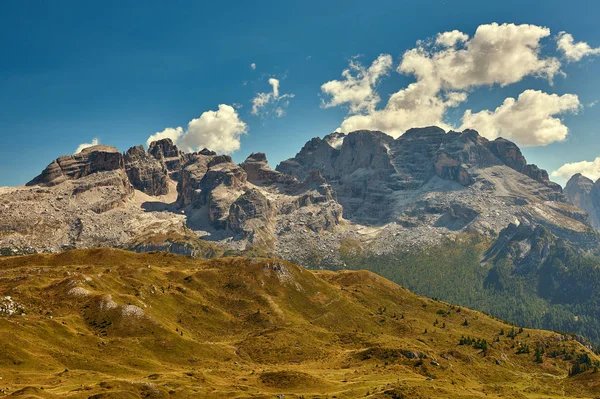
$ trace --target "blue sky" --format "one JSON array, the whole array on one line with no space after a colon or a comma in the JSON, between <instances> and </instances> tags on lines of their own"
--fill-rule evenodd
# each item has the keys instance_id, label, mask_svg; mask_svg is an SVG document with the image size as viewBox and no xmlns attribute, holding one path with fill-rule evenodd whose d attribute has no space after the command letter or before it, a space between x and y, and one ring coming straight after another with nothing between
<instances>
[{"instance_id":1,"label":"blue sky","mask_svg":"<svg viewBox=\"0 0 600 399\"><path fill-rule=\"evenodd\" d=\"M560 113L561 122L570 130L565 140L523 148L528 160L552 172L567 163L594 159L600 155L598 133L600 106L588 106L600 98L600 56L591 54L571 63L557 50L556 37L562 30L573 36L575 42L587 42L592 50L600 46L600 2L594 1L547 1L507 1L497 2L467 1L296 1L170 2L111 1L95 2L0 1L0 41L4 56L0 66L0 130L2 137L0 164L0 185L25 184L59 155L72 153L82 143L90 143L94 137L123 151L131 146L146 143L149 136L168 127L188 129L188 122L208 111L216 111L221 103L234 107L236 120L246 127L232 156L238 162L254 151L265 151L272 166L294 155L309 138L330 133L341 125L348 114L349 102L327 108L321 102L331 103L333 96L322 91L323 83L342 79L341 74L352 59L367 69L381 54L389 54L393 64L372 88L380 99L374 109L384 109L389 97L416 80L414 75L395 72L405 52L416 47L417 40L435 39L439 33L457 30L472 38L481 24L500 23L528 24L549 28L550 34L540 40L541 58L556 57L565 76L556 74L551 85L548 79L531 73L510 84L495 83L469 86L465 91L469 97L443 114L445 123L459 127L465 109L494 111L508 97L515 97L529 89L556 95L577 94L578 109ZM259 92L271 96L256 115L252 114L252 102ZM189 131L201 136L212 125L201 118ZM279 93L275 97L269 78L279 81ZM579 165L593 176L595 165ZM194 135L181 142L194 143ZM278 107L286 114L277 116ZM564 176L555 179L564 184Z\"/></svg>"}]
</instances>

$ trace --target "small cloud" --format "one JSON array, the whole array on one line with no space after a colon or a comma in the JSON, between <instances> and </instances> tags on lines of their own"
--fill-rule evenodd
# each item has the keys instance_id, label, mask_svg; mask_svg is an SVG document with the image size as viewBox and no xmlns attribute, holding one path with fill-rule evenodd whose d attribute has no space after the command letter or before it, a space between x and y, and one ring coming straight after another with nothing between
<instances>
[{"instance_id":1,"label":"small cloud","mask_svg":"<svg viewBox=\"0 0 600 399\"><path fill-rule=\"evenodd\" d=\"M596 104L597 106L598 100L595 100L593 101L588 104L587 105L588 108L591 108L595 106Z\"/></svg>"},{"instance_id":2,"label":"small cloud","mask_svg":"<svg viewBox=\"0 0 600 399\"><path fill-rule=\"evenodd\" d=\"M185 130L181 127L173 128L167 128L150 136L147 141L148 146L154 141L166 138L170 138L178 147L185 151L196 151L203 148L207 148L214 151L225 153L232 153L240 148L240 137L247 132L247 124L240 119L238 113L232 106L225 104L220 104L217 111L207 111L201 114L199 118L192 119Z\"/></svg>"},{"instance_id":3,"label":"small cloud","mask_svg":"<svg viewBox=\"0 0 600 399\"><path fill-rule=\"evenodd\" d=\"M98 138L93 138L92 142L90 143L83 143L79 145L74 153L75 154L76 154L80 153L83 149L94 146L99 145L100 143Z\"/></svg>"},{"instance_id":4,"label":"small cloud","mask_svg":"<svg viewBox=\"0 0 600 399\"><path fill-rule=\"evenodd\" d=\"M252 70L256 70L256 65L255 63L251 63L250 66L250 67Z\"/></svg>"},{"instance_id":5,"label":"small cloud","mask_svg":"<svg viewBox=\"0 0 600 399\"><path fill-rule=\"evenodd\" d=\"M264 92L262 93L258 93L252 101L252 114L257 115L261 114L266 115L273 114L277 117L282 117L285 113L285 109L289 104L289 100L296 96L293 94L284 94L280 95L279 86L280 88L280 80L271 77L268 81L272 88L272 91L268 93Z\"/></svg>"},{"instance_id":6,"label":"small cloud","mask_svg":"<svg viewBox=\"0 0 600 399\"><path fill-rule=\"evenodd\" d=\"M550 174L554 178L563 178L566 180L570 179L575 174L579 173L586 177L595 181L600 178L600 157L599 157L592 161L582 161L570 163L566 163L562 166Z\"/></svg>"},{"instance_id":7,"label":"small cloud","mask_svg":"<svg viewBox=\"0 0 600 399\"><path fill-rule=\"evenodd\" d=\"M393 63L391 55L385 54L381 54L368 68L364 66L356 60L361 56L353 56L350 61L349 67L342 72L343 79L329 81L321 85L321 91L326 95L331 97L329 101L323 100L321 106L327 108L343 105L347 105L351 113L360 113L364 111L373 112L380 99L375 89L380 80L389 73Z\"/></svg>"},{"instance_id":8,"label":"small cloud","mask_svg":"<svg viewBox=\"0 0 600 399\"><path fill-rule=\"evenodd\" d=\"M312 56L310 55L306 57L306 59L307 61L312 59Z\"/></svg>"},{"instance_id":9,"label":"small cloud","mask_svg":"<svg viewBox=\"0 0 600 399\"><path fill-rule=\"evenodd\" d=\"M586 42L579 42L575 43L572 35L567 33L563 31L558 34L557 39L557 46L559 50L563 53L568 62L575 62L579 61L583 58L590 55L596 55L600 54L600 48L593 48L589 46Z\"/></svg>"}]
</instances>

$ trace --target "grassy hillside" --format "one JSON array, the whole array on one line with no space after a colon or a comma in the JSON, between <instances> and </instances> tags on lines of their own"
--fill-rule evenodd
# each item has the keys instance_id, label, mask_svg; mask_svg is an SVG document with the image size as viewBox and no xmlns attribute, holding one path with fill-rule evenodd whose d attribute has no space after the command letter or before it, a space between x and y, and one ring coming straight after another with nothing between
<instances>
[{"instance_id":1,"label":"grassy hillside","mask_svg":"<svg viewBox=\"0 0 600 399\"><path fill-rule=\"evenodd\" d=\"M0 259L0 393L22 398L192 398L274 398L284 394L286 398L503 398L595 397L600 395L600 373L596 373L598 358L573 339L550 332L515 328L477 312L418 296L381 277L367 271L313 272L279 259L251 258L226 258L198 260L162 253L139 254L113 249L75 250L57 255L36 255Z\"/></svg>"},{"instance_id":2,"label":"grassy hillside","mask_svg":"<svg viewBox=\"0 0 600 399\"><path fill-rule=\"evenodd\" d=\"M518 253L501 253L486 262L481 262L490 244L475 236L463 235L442 245L415 251L378 255L363 250L359 243L346 240L340 250L347 269L369 269L421 295L437 298L484 312L527 327L569 332L581 334L598 346L600 341L600 258L584 254L549 235L541 238L544 245L548 241L548 254L543 260L526 258L521 261Z\"/></svg>"}]
</instances>

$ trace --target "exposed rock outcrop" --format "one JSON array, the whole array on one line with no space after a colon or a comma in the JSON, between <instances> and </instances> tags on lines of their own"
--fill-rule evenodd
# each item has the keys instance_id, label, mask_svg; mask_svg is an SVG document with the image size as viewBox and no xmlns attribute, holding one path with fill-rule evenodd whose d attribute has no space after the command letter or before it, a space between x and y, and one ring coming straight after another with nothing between
<instances>
[{"instance_id":1,"label":"exposed rock outcrop","mask_svg":"<svg viewBox=\"0 0 600 399\"><path fill-rule=\"evenodd\" d=\"M37 185L44 185L51 186L62 183L67 180L74 180L99 172L116 170L124 168L123 156L115 147L103 145L97 145L83 149L80 153L59 157L45 168L39 176L27 183L28 186Z\"/></svg>"},{"instance_id":2,"label":"exposed rock outcrop","mask_svg":"<svg viewBox=\"0 0 600 399\"><path fill-rule=\"evenodd\" d=\"M549 189L535 189L546 199L561 201L560 186L548 180L548 174L534 165L529 165L516 145L504 139L489 141L473 130L446 133L442 128L434 127L410 129L396 140L382 132L359 131L344 135L336 133L323 139L315 138L308 142L295 158L284 161L277 167L279 171L290 174L302 181L312 169L320 170L323 176L331 185L344 209L344 217L360 223L385 224L399 217L405 200L416 195L436 176L444 180L454 181L465 187L472 185L481 175L480 171L492 167L508 167L542 184Z\"/></svg>"},{"instance_id":3,"label":"exposed rock outcrop","mask_svg":"<svg viewBox=\"0 0 600 399\"><path fill-rule=\"evenodd\" d=\"M182 151L178 149L171 139L167 138L150 143L148 151L150 155L164 164L169 172L170 177L174 180L178 181L180 172L184 164L191 158L192 154L186 154ZM211 155L215 155L214 151Z\"/></svg>"},{"instance_id":4,"label":"exposed rock outcrop","mask_svg":"<svg viewBox=\"0 0 600 399\"><path fill-rule=\"evenodd\" d=\"M587 249L597 247L600 239L588 223L585 212L569 204L549 180L546 172L528 164L516 145L504 139L487 140L473 130L448 133L437 127L411 129L396 139L381 132L363 130L348 134L338 133L310 140L293 159L281 162L274 171L269 166L264 153L254 153L238 166L231 158L206 149L193 153L183 153L168 139L152 142L147 153L141 146L131 148L123 155L111 146L90 147L79 154L60 157L26 187L0 191L0 253L51 252L66 248L100 246L117 246L139 250L161 249L196 255L204 253L199 243L215 242L226 248L240 250L256 246L264 252L311 265L336 267L341 264L340 250L343 239L355 240L366 250L379 254L435 245L463 231L493 239L511 223L544 227L553 235ZM592 209L600 199L594 184L581 180L581 184L573 183L566 192L577 192L572 201ZM178 189L168 191L174 180Z\"/></svg>"},{"instance_id":5,"label":"exposed rock outcrop","mask_svg":"<svg viewBox=\"0 0 600 399\"><path fill-rule=\"evenodd\" d=\"M572 176L567 183L565 187L564 193L569 202L579 207L588 213L590 222L596 229L600 229L600 180L595 183L590 179L579 173Z\"/></svg>"},{"instance_id":6,"label":"exposed rock outcrop","mask_svg":"<svg viewBox=\"0 0 600 399\"><path fill-rule=\"evenodd\" d=\"M168 176L169 172L165 164L161 161L151 156L145 150L141 145L129 149L124 156L125 169L131 183L135 188L149 195L156 196L164 195L168 194Z\"/></svg>"},{"instance_id":7,"label":"exposed rock outcrop","mask_svg":"<svg viewBox=\"0 0 600 399\"><path fill-rule=\"evenodd\" d=\"M539 168L533 164L527 164L526 160L517 145L503 138L498 138L494 140L487 142L486 145L502 162L513 169L524 174L541 183L549 187L553 190L559 193L562 193L562 187L559 185L550 181L548 174L545 170Z\"/></svg>"},{"instance_id":8,"label":"exposed rock outcrop","mask_svg":"<svg viewBox=\"0 0 600 399\"><path fill-rule=\"evenodd\" d=\"M258 185L267 184L279 183L288 184L293 183L297 180L291 176L274 170L269 167L265 153L252 153L240 166L247 174L248 181Z\"/></svg>"},{"instance_id":9,"label":"exposed rock outcrop","mask_svg":"<svg viewBox=\"0 0 600 399\"><path fill-rule=\"evenodd\" d=\"M251 237L257 234L262 234L262 239L267 240L273 240L270 224L273 218L273 210L271 202L257 189L250 189L242 194L234 201L230 207L227 219L227 227L234 232L245 237Z\"/></svg>"}]
</instances>

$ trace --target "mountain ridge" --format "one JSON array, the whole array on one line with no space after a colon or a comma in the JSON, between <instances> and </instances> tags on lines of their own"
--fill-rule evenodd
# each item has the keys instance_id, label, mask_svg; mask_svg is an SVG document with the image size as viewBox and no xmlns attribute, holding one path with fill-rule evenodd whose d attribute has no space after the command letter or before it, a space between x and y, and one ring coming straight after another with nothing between
<instances>
[{"instance_id":1,"label":"mountain ridge","mask_svg":"<svg viewBox=\"0 0 600 399\"><path fill-rule=\"evenodd\" d=\"M345 236L361 240L363 230L373 231L380 238L368 239L376 246L385 245L387 235L400 235L411 245L418 245L424 230L433 228L431 237L441 237L468 230L487 236L495 236L510 223L523 221L546 225L556 234L587 247L599 239L588 224L585 213L568 204L559 186L549 181L547 172L527 163L516 145L504 139L487 140L472 130L447 133L436 127L411 129L396 139L381 132L359 131L348 134L338 133L310 140L293 159L282 161L273 171L262 153L252 154L238 166L230 158L205 149L195 153L182 153L169 138L151 143L147 152L139 145L122 154L111 146L92 146L77 154L60 157L26 185L56 209L62 208L72 214L87 214L79 221L70 219L64 230L75 230L70 239L57 237L54 241L30 231L24 233L17 226L30 224L24 208L18 220L4 222L0 246L22 252L58 250L62 248L94 246L94 239L78 241L77 236L85 236L90 210L100 216L113 209L129 228L106 221L119 236L97 241L96 245L114 245L127 248L130 242L139 242L142 230L151 235L170 233L186 235L186 228L203 239L219 243L234 249L257 246L284 258L297 249L294 241L301 239L309 243L308 252L319 245L314 234L327 236L327 246L337 246ZM32 195L24 188L7 189L16 197ZM8 192L2 196L8 207L17 205ZM300 261L309 254L303 253L293 260ZM334 255L330 262L339 263ZM90 200L98 203L90 208ZM87 197L82 204L78 197ZM182 221L185 228L176 227ZM38 224L47 222L42 217Z\"/></svg>"}]
</instances>

